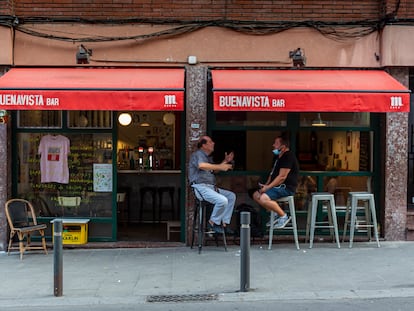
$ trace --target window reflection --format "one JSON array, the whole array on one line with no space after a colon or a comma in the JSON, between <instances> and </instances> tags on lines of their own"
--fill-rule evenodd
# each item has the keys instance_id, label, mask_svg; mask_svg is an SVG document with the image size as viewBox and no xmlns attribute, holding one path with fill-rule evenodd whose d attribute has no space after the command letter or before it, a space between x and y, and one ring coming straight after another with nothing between
<instances>
[{"instance_id":1,"label":"window reflection","mask_svg":"<svg viewBox=\"0 0 414 311\"><path fill-rule=\"evenodd\" d=\"M364 112L346 112L334 113L323 112L319 113L300 113L300 127L307 127L312 126L315 120L319 120L320 119L325 123L327 127L347 127L351 126L358 127L368 127L370 124L370 113Z\"/></svg>"},{"instance_id":2,"label":"window reflection","mask_svg":"<svg viewBox=\"0 0 414 311\"><path fill-rule=\"evenodd\" d=\"M370 132L352 131L302 131L298 133L297 146L297 153L300 164L301 170L312 171L312 170L321 171L371 171L371 160L370 153L372 149L372 135Z\"/></svg>"},{"instance_id":3,"label":"window reflection","mask_svg":"<svg viewBox=\"0 0 414 311\"><path fill-rule=\"evenodd\" d=\"M19 128L62 128L62 113L63 112L59 111L27 110L29 111L18 111L18 121L17 123Z\"/></svg>"},{"instance_id":4,"label":"window reflection","mask_svg":"<svg viewBox=\"0 0 414 311\"><path fill-rule=\"evenodd\" d=\"M239 112L215 112L216 116L216 125L252 126L286 126L287 113L281 112L250 112L243 111Z\"/></svg>"},{"instance_id":5,"label":"window reflection","mask_svg":"<svg viewBox=\"0 0 414 311\"><path fill-rule=\"evenodd\" d=\"M48 134L40 133L19 133L17 137L18 157L18 173L17 196L28 200L33 203L38 216L49 217L112 217L112 139L111 134L100 134L96 133L84 134L63 134L70 140L70 153L66 155L69 172L69 178L68 183L48 182L42 182L41 176L48 171L42 171L40 163L41 159L37 152L42 138ZM48 152L55 149L48 148L46 156L51 161L57 160Z\"/></svg>"}]
</instances>

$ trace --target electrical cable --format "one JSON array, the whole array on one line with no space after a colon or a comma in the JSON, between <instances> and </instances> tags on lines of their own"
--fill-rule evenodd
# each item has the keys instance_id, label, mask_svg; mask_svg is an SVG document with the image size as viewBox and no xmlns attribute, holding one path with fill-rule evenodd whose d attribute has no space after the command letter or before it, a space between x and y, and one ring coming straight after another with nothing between
<instances>
[{"instance_id":1,"label":"electrical cable","mask_svg":"<svg viewBox=\"0 0 414 311\"><path fill-rule=\"evenodd\" d=\"M227 29L249 35L254 35L259 36L279 33L290 29L302 27L310 28L316 30L324 36L333 40L340 41L358 39L380 30L387 25L414 25L414 19L398 19L389 17L377 20L366 20L342 22L300 21L248 21L226 20L196 21L186 21L163 19L135 19L137 18L114 20L92 20L77 18L53 18L41 17L19 18L12 16L0 15L0 25L11 27L15 30L32 36L54 40L73 42L104 42L130 40L134 40L142 42L149 40L174 37L194 32L207 27L218 27ZM107 36L85 35L74 34L69 32L60 31L61 35L58 35L59 32L54 30L41 30L33 25L44 24L57 24L72 23L103 25L125 25L140 24L163 25L173 25L169 29L158 31L152 33L124 36Z\"/></svg>"}]
</instances>

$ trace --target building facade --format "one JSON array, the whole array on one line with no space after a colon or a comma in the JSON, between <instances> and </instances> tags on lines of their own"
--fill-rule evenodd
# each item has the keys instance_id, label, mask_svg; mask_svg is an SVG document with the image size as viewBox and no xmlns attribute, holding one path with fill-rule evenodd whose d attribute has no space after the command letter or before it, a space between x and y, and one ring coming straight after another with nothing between
<instances>
[{"instance_id":1,"label":"building facade","mask_svg":"<svg viewBox=\"0 0 414 311\"><path fill-rule=\"evenodd\" d=\"M187 162L198 137L204 133L212 134L218 145L230 145L239 152L235 171L221 177L221 182L238 193L238 204L250 200L245 194L266 171L270 153L266 151L276 133L288 132L301 163L302 176L310 176L318 189L323 191L329 178L337 176L343 196L350 190L372 190L376 193L382 236L388 240L412 240L409 208L414 194L410 145L412 136L409 99L384 109L366 104L352 105L343 95L351 90L345 85L335 84L335 101L321 102L316 107L305 104L320 87L306 90L306 98L294 109L284 109L284 102L275 102L274 109L218 109L217 99L221 91L237 94L250 91L248 85L252 84L258 98L275 89L262 88L254 74L266 72L294 72L293 82L298 83L303 73L321 71L337 73L347 70L360 79L358 72L385 72L392 82L396 80L408 89L412 82L414 19L414 4L407 0L395 1L195 1L44 1L35 5L30 1L4 1L0 3L0 69L0 108L7 111L7 121L0 124L0 163L2 174L0 178L0 249L5 250L7 243L7 226L3 206L7 199L38 190L34 198L44 200L44 222L59 215L57 198L65 191L86 201L82 215L72 208L71 216L91 217L91 234L97 241L116 240L118 227L115 189L128 188L128 217L140 223L145 217L131 207L150 204L140 191L159 170L167 186L174 186L178 208L169 220L181 220L181 240L190 241L193 208L186 181ZM70 178L67 186L38 182L39 172L31 167L40 161L37 155L39 141L48 134L68 136L73 144L70 162L76 167L74 156L90 157L85 168ZM131 140L117 123L118 115L126 110L141 126L147 118L154 121L150 131L139 128ZM157 167L150 165L152 173L143 176L138 188L130 187L141 160L140 146L144 147L145 161L151 161L151 146L157 146ZM34 96L31 91L41 92L43 97L53 90L55 100L37 106L26 97L14 97L20 91L20 95ZM108 175L112 184L100 191L93 174L92 164L100 164L93 168ZM318 116L329 123L324 129L314 129L309 122ZM367 92L377 94L400 90L372 82L377 89ZM230 85L224 80L220 88L218 75L230 72ZM173 113L174 125L171 129L163 118L168 113ZM162 98L162 106L151 105L157 95ZM58 98L68 94L73 99L67 104ZM237 87L238 79L247 85L243 90ZM36 122L34 111L44 111ZM322 73L321 84L330 80ZM247 70L253 74L241 80ZM81 80L91 73L92 80ZM92 141L90 146L84 146L84 141Z\"/></svg>"}]
</instances>

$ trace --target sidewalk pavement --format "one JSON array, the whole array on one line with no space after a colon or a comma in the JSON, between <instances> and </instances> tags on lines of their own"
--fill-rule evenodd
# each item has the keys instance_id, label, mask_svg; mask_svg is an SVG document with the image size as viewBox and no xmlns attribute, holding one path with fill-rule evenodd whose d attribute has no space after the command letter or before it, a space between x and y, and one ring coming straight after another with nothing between
<instances>
[{"instance_id":1,"label":"sidewalk pavement","mask_svg":"<svg viewBox=\"0 0 414 311\"><path fill-rule=\"evenodd\" d=\"M222 246L206 246L199 255L197 248L182 247L164 248L84 249L63 249L63 297L54 297L54 257L52 249L48 255L40 252L27 252L21 262L18 254L0 253L0 306L2 307L106 304L139 304L148 303L148 298L167 297L174 295L183 298L193 295L203 297L212 294L219 301L239 301L313 299L337 299L403 297L414 297L414 242L382 242L379 249L374 242L356 242L351 250L346 243L342 243L340 250L331 242L315 243L311 250L308 244L301 243L301 250L296 250L294 243L284 244L274 244L272 250L268 250L266 245L250 245L250 286L248 291L240 293L240 247L231 245L226 253Z\"/></svg>"}]
</instances>

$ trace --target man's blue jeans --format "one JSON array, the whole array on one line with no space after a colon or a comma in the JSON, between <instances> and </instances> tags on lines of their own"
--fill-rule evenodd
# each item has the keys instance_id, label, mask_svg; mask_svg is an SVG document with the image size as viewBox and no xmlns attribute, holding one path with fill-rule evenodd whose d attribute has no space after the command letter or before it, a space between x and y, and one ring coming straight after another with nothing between
<instances>
[{"instance_id":1,"label":"man's blue jeans","mask_svg":"<svg viewBox=\"0 0 414 311\"><path fill-rule=\"evenodd\" d=\"M194 192L198 199L207 201L213 204L214 206L210 219L212 221L219 226L223 223L230 224L231 220L236 199L235 193L225 189L217 188L217 192L214 185L206 184L194 184L190 185L196 190Z\"/></svg>"}]
</instances>

